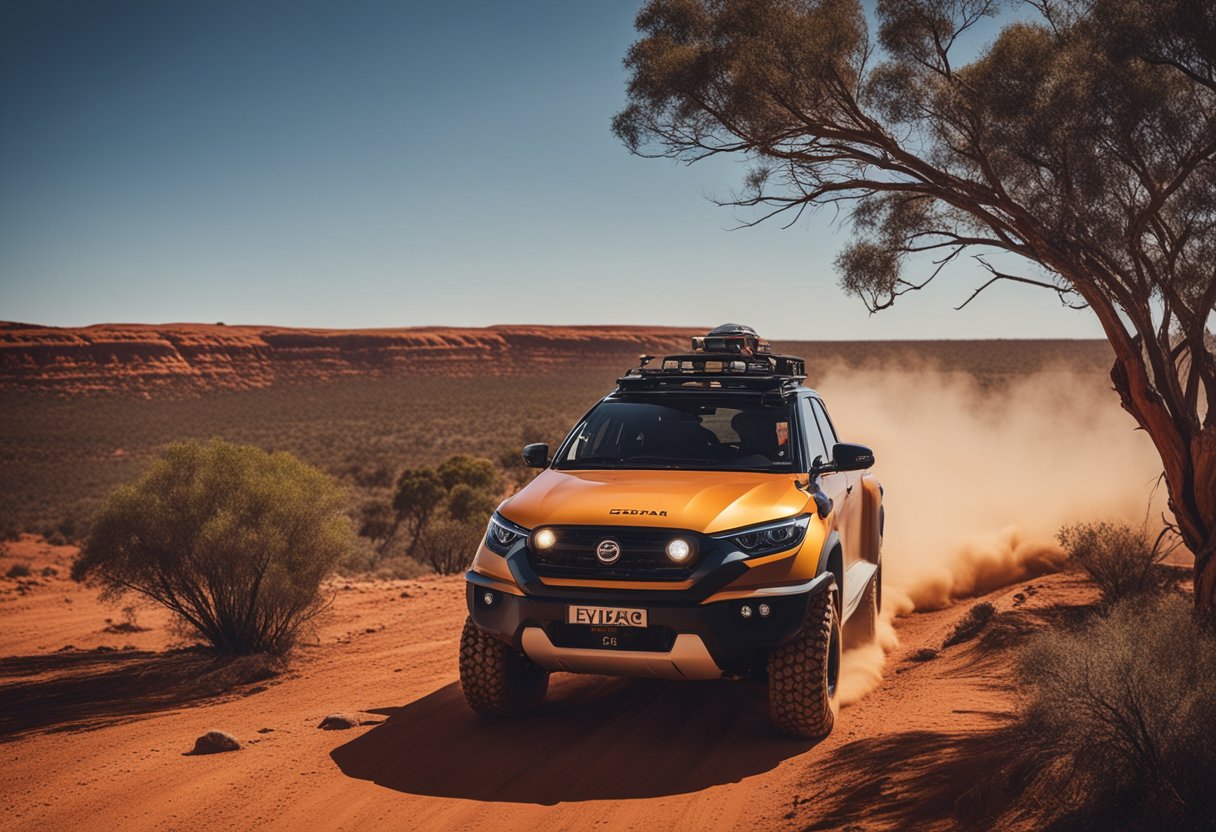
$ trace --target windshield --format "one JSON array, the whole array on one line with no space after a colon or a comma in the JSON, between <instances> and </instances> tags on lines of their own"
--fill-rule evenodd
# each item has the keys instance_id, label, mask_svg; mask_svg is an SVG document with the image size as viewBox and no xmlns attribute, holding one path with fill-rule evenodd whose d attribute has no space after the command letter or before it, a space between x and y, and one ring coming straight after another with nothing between
<instances>
[{"instance_id":1,"label":"windshield","mask_svg":"<svg viewBox=\"0 0 1216 832\"><path fill-rule=\"evenodd\" d=\"M753 402L735 401L725 402L702 399L674 400L670 396L661 400L616 400L602 402L577 426L558 453L554 466L561 469L607 468L656 468L790 472L796 470L797 455L791 408L785 404L766 406Z\"/></svg>"}]
</instances>

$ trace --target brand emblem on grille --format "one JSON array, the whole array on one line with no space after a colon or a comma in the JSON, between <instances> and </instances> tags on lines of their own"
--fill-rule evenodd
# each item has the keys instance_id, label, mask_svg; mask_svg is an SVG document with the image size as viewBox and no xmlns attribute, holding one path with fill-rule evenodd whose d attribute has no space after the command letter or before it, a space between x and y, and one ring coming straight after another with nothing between
<instances>
[{"instance_id":1,"label":"brand emblem on grille","mask_svg":"<svg viewBox=\"0 0 1216 832\"><path fill-rule=\"evenodd\" d=\"M610 539L604 539L599 542L596 548L596 556L599 561L604 564L611 564L617 561L620 557L622 552L620 544L614 540Z\"/></svg>"}]
</instances>

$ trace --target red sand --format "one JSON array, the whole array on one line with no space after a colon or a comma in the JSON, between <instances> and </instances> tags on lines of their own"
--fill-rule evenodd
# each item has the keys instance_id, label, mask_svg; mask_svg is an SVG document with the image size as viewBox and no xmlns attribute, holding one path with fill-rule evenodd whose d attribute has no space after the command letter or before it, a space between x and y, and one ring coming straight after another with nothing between
<instances>
[{"instance_id":1,"label":"red sand","mask_svg":"<svg viewBox=\"0 0 1216 832\"><path fill-rule=\"evenodd\" d=\"M106 634L105 618L120 622L123 613L65 577L74 550L27 537L0 556L0 575L14 562L32 563L36 584L0 578L0 700L7 708L23 690L39 696L17 712L0 712L0 798L4 829L466 829L712 829L899 828L909 821L893 808L911 805L918 828L950 828L948 807L909 792L916 772L936 768L950 752L932 736L981 737L1015 708L1006 653L985 659L971 643L950 648L931 661L913 664L906 658L923 646L938 647L969 603L896 620L901 646L889 657L885 681L859 703L841 711L834 734L818 746L779 738L765 724L762 687L739 682L681 683L556 675L542 712L518 721L480 721L463 704L457 680L457 642L465 608L460 578L335 583L336 602L314 645L303 647L286 676L205 702L143 702L145 691L79 719L85 707L63 694L71 674L98 673L80 702L96 704L129 668L154 661L173 640L162 614L142 609L137 618L150 632ZM1019 608L1032 611L1090 601L1093 590L1071 575L1034 579L1038 591ZM231 732L245 745L240 752L201 757L184 756L197 736L212 728ZM359 713L369 723L349 731L318 731L321 717L336 711ZM876 785L864 799L839 797L857 786L856 766L874 772ZM1010 609L1019 584L984 596L1001 610ZM96 647L129 645L139 650L92 653ZM893 759L887 742L912 744ZM17 720L39 725L12 731ZM60 574L40 576L47 565Z\"/></svg>"}]
</instances>

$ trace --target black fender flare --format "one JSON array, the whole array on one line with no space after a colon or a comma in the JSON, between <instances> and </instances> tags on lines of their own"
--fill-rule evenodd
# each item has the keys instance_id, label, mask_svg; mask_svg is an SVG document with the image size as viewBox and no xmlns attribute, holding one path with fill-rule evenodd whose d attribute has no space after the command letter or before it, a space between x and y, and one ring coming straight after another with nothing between
<instances>
[{"instance_id":1,"label":"black fender flare","mask_svg":"<svg viewBox=\"0 0 1216 832\"><path fill-rule=\"evenodd\" d=\"M817 577L827 572L833 573L837 590L837 613L843 615L843 596L844 592L843 575L843 549L838 531L833 529L826 537L821 547L816 572Z\"/></svg>"}]
</instances>

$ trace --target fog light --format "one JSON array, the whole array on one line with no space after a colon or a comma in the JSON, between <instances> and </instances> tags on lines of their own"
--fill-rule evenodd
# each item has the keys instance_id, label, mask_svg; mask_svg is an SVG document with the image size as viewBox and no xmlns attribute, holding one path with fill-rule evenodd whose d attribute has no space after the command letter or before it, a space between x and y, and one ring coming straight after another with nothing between
<instances>
[{"instance_id":1,"label":"fog light","mask_svg":"<svg viewBox=\"0 0 1216 832\"><path fill-rule=\"evenodd\" d=\"M691 548L687 541L677 538L670 541L666 547L666 554L673 562L682 563L686 561L691 555Z\"/></svg>"},{"instance_id":2,"label":"fog light","mask_svg":"<svg viewBox=\"0 0 1216 832\"><path fill-rule=\"evenodd\" d=\"M740 609L741 616L745 619L749 619L753 616L753 611L750 605L743 605Z\"/></svg>"},{"instance_id":3,"label":"fog light","mask_svg":"<svg viewBox=\"0 0 1216 832\"><path fill-rule=\"evenodd\" d=\"M533 541L536 548L544 550L550 548L555 544L556 540L555 534L550 529L542 529L536 533Z\"/></svg>"},{"instance_id":4,"label":"fog light","mask_svg":"<svg viewBox=\"0 0 1216 832\"><path fill-rule=\"evenodd\" d=\"M770 606L766 603L761 603L758 607L758 612L761 617L766 617L770 615L771 611Z\"/></svg>"},{"instance_id":5,"label":"fog light","mask_svg":"<svg viewBox=\"0 0 1216 832\"><path fill-rule=\"evenodd\" d=\"M482 596L481 600L486 607L493 606L495 598L493 593L487 590Z\"/></svg>"}]
</instances>

